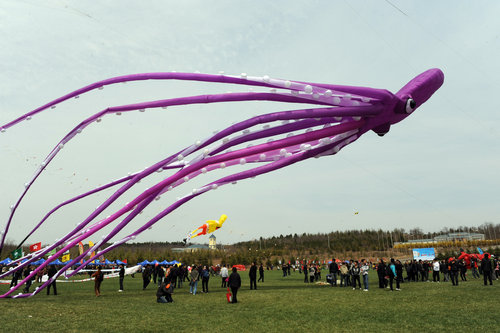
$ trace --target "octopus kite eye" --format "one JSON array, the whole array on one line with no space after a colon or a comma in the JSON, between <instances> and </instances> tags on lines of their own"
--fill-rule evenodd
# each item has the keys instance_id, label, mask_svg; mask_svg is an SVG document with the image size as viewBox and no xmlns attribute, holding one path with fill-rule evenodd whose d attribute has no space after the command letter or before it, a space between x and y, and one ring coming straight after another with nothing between
<instances>
[{"instance_id":1,"label":"octopus kite eye","mask_svg":"<svg viewBox=\"0 0 500 333\"><path fill-rule=\"evenodd\" d=\"M407 114L411 113L415 110L416 106L416 102L411 98L409 98L406 103L406 105L405 110Z\"/></svg>"}]
</instances>

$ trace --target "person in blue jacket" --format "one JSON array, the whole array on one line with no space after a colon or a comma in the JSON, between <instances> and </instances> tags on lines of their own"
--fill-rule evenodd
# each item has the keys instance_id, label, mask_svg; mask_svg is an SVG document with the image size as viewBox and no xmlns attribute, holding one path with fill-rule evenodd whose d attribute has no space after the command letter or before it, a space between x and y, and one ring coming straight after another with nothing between
<instances>
[{"instance_id":1,"label":"person in blue jacket","mask_svg":"<svg viewBox=\"0 0 500 333\"><path fill-rule=\"evenodd\" d=\"M393 282L396 277L397 279L397 275L395 265L395 260L392 258L391 257L390 263L387 268L387 274L389 277L390 290L393 291Z\"/></svg>"}]
</instances>

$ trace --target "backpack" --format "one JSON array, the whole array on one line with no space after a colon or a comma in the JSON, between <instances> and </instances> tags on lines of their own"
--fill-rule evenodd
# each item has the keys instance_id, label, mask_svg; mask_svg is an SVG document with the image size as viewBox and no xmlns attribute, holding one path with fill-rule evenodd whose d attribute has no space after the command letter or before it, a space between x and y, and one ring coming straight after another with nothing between
<instances>
[{"instance_id":1,"label":"backpack","mask_svg":"<svg viewBox=\"0 0 500 333\"><path fill-rule=\"evenodd\" d=\"M386 268L386 275L389 277L394 277L394 273L391 268L390 265L387 265Z\"/></svg>"},{"instance_id":2,"label":"backpack","mask_svg":"<svg viewBox=\"0 0 500 333\"><path fill-rule=\"evenodd\" d=\"M102 282L103 281L103 277L104 275L102 271L101 271L97 279L98 279L99 282Z\"/></svg>"},{"instance_id":3,"label":"backpack","mask_svg":"<svg viewBox=\"0 0 500 333\"><path fill-rule=\"evenodd\" d=\"M204 270L203 272L203 276L204 278L208 278L209 276L209 271L208 270Z\"/></svg>"}]
</instances>

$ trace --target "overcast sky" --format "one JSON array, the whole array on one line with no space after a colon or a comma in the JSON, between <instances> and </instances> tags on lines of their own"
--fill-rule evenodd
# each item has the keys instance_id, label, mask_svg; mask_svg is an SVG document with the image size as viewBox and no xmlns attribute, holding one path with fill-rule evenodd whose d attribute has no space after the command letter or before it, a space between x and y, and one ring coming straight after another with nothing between
<instances>
[{"instance_id":1,"label":"overcast sky","mask_svg":"<svg viewBox=\"0 0 500 333\"><path fill-rule=\"evenodd\" d=\"M218 242L228 243L281 234L326 232L351 229L421 228L425 231L439 231L442 227L476 226L486 222L500 223L500 134L499 85L500 71L500 2L494 1L73 1L51 0L41 1L0 0L0 125L73 90L102 79L133 73L170 71L262 75L285 79L382 88L395 92L416 75L436 66L445 72L445 85L426 103L382 138L371 131L336 155L310 160L253 179L206 193L178 209L139 237L138 241L177 241L203 222L227 213L228 221L216 234ZM178 107L104 117L102 123L92 125L64 148L32 188L19 208L7 238L18 242L53 207L68 198L145 167L225 127L260 113L289 109L290 105L260 102ZM216 92L245 91L240 87L197 83L148 81L111 86L66 102L0 134L1 163L0 226L3 230L10 210L31 175L55 144L81 120L107 107L135 102ZM83 219L113 192L107 191L58 212L28 242L50 243ZM175 200L173 194L153 203L126 231L133 231ZM102 215L108 215L148 187L167 176L161 172ZM179 190L178 196L190 192L190 185ZM216 179L200 179L200 184Z\"/></svg>"}]
</instances>

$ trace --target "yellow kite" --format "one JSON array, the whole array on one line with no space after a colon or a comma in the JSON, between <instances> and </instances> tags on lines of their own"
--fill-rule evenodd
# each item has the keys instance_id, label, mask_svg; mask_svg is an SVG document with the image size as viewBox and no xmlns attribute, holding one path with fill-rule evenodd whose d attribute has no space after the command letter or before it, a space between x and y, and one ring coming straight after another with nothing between
<instances>
[{"instance_id":1,"label":"yellow kite","mask_svg":"<svg viewBox=\"0 0 500 333\"><path fill-rule=\"evenodd\" d=\"M188 236L184 241L191 239L198 236L205 235L209 233L211 233L220 228L221 228L227 217L224 213L220 218L219 221L211 220L206 221L206 223L191 232Z\"/></svg>"}]
</instances>

